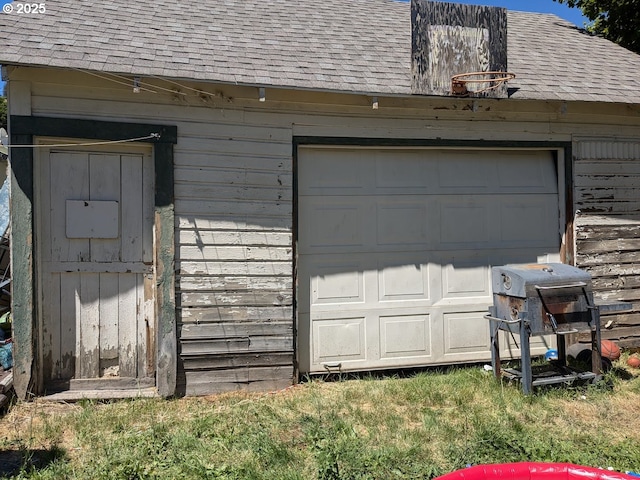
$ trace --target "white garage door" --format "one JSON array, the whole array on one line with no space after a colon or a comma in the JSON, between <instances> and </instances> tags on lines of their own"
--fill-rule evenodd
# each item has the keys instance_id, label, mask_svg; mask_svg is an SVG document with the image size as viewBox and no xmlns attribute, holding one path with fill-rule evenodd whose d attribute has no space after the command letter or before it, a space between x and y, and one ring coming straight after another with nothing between
<instances>
[{"instance_id":1,"label":"white garage door","mask_svg":"<svg viewBox=\"0 0 640 480\"><path fill-rule=\"evenodd\" d=\"M483 317L491 303L490 266L510 263L559 261L560 225L558 185L555 159L550 151L411 149L389 149L305 147L298 151L298 355L301 372L324 372L328 368L360 370L454 363L489 359L489 325Z\"/></svg>"}]
</instances>

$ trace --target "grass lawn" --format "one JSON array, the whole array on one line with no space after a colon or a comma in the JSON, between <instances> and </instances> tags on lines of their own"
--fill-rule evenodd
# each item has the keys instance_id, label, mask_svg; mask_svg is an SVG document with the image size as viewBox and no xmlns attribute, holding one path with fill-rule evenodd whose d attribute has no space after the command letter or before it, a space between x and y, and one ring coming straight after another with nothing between
<instances>
[{"instance_id":1,"label":"grass lawn","mask_svg":"<svg viewBox=\"0 0 640 480\"><path fill-rule=\"evenodd\" d=\"M576 388L551 388L525 397L517 385L502 384L478 367L455 368L446 372L432 370L407 377L370 378L328 382L316 379L280 392L265 395L236 393L216 396L170 400L144 399L106 403L57 404L37 401L15 405L0 421L0 472L12 478L81 479L427 479L472 464L523 461L571 462L588 466L640 471L640 370L627 370L622 359L600 384Z\"/></svg>"}]
</instances>

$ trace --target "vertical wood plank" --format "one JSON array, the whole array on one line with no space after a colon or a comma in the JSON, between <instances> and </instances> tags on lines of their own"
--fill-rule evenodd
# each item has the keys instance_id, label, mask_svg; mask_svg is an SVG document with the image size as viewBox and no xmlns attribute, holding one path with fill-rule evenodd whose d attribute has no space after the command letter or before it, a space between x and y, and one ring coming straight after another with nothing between
<instances>
[{"instance_id":1,"label":"vertical wood plank","mask_svg":"<svg viewBox=\"0 0 640 480\"><path fill-rule=\"evenodd\" d=\"M50 179L51 199L50 203L51 221L51 241L52 261L88 261L90 257L90 244L88 239L69 239L66 235L66 200L70 199L81 200L89 199L89 172L88 155L84 153L53 152L50 157Z\"/></svg>"},{"instance_id":2,"label":"vertical wood plank","mask_svg":"<svg viewBox=\"0 0 640 480\"><path fill-rule=\"evenodd\" d=\"M142 191L142 201L143 209L142 213L143 219L142 239L143 243L142 256L142 261L150 265L154 261L153 242L153 228L155 216L154 203L154 194L155 190L154 183L154 163L153 158L149 155L144 155L143 160Z\"/></svg>"},{"instance_id":3,"label":"vertical wood plank","mask_svg":"<svg viewBox=\"0 0 640 480\"><path fill-rule=\"evenodd\" d=\"M80 342L78 354L80 365L80 374L78 378L95 378L99 377L99 363L100 342L99 335L100 331L99 286L99 274L94 274L84 273L80 275L80 296L79 301L80 317L79 321L80 329Z\"/></svg>"},{"instance_id":4,"label":"vertical wood plank","mask_svg":"<svg viewBox=\"0 0 640 480\"><path fill-rule=\"evenodd\" d=\"M137 377L137 347L136 345L138 337L137 328L137 316L138 312L137 297L136 274L127 273L119 274L119 353L120 376L125 377Z\"/></svg>"},{"instance_id":5,"label":"vertical wood plank","mask_svg":"<svg viewBox=\"0 0 640 480\"><path fill-rule=\"evenodd\" d=\"M119 275L112 273L101 273L99 276L99 315L100 323L99 327L100 359L100 370L101 376L118 376L118 349L119 343L118 320L118 305Z\"/></svg>"},{"instance_id":6,"label":"vertical wood plank","mask_svg":"<svg viewBox=\"0 0 640 480\"><path fill-rule=\"evenodd\" d=\"M19 399L25 399L38 379L33 376L37 374L35 362L38 356L35 334L37 330L34 299L34 248L32 223L34 219L33 203L34 193L33 179L34 175L33 149L14 149L11 153L10 185L11 197L10 219L12 227L10 234L12 286L13 291L11 303L13 317L20 320L13 323L13 339L20 348L15 350L13 356L13 371L14 389ZM33 143L33 134L18 134L11 133L11 144L24 144L29 145Z\"/></svg>"},{"instance_id":7,"label":"vertical wood plank","mask_svg":"<svg viewBox=\"0 0 640 480\"><path fill-rule=\"evenodd\" d=\"M40 154L38 161L38 179L36 179L38 186L35 193L38 204L39 222L40 234L38 246L41 261L46 262L51 261L51 240L53 236L51 229L51 217L53 201L51 197L50 179L51 153L47 150L43 150Z\"/></svg>"},{"instance_id":8,"label":"vertical wood plank","mask_svg":"<svg viewBox=\"0 0 640 480\"><path fill-rule=\"evenodd\" d=\"M139 319L138 328L139 332L139 341L143 342L139 351L138 370L140 376L151 377L155 376L156 340L156 310L155 279L152 274L139 276L142 283L142 293L143 305L142 314ZM142 201L143 209L142 213L144 226L142 231L143 241L142 262L149 264L154 263L154 233L155 212L154 201L155 187L154 176L155 172L154 161L151 155L144 155L143 160L143 167L142 186L143 196Z\"/></svg>"},{"instance_id":9,"label":"vertical wood plank","mask_svg":"<svg viewBox=\"0 0 640 480\"><path fill-rule=\"evenodd\" d=\"M60 340L60 347L61 365L59 378L64 379L73 378L76 374L76 369L77 365L76 356L79 349L79 328L80 310L79 306L80 288L80 273L64 273L60 275Z\"/></svg>"},{"instance_id":10,"label":"vertical wood plank","mask_svg":"<svg viewBox=\"0 0 640 480\"><path fill-rule=\"evenodd\" d=\"M121 184L121 202L120 206L121 216L121 234L122 248L121 257L122 261L142 261L143 240L143 232L146 226L143 219L143 173L142 156L122 155L121 160L122 181Z\"/></svg>"},{"instance_id":11,"label":"vertical wood plank","mask_svg":"<svg viewBox=\"0 0 640 480\"><path fill-rule=\"evenodd\" d=\"M122 219L122 209L120 191L121 176L120 165L120 155L114 154L102 154L94 153L89 155L90 175L90 200L108 200L120 202L119 214ZM120 259L120 238L113 239L91 239L91 260L100 262L117 261Z\"/></svg>"},{"instance_id":12,"label":"vertical wood plank","mask_svg":"<svg viewBox=\"0 0 640 480\"><path fill-rule=\"evenodd\" d=\"M154 337L155 333L154 324L154 308L153 275L137 274L137 299L139 307L137 317L138 345L138 375L142 377L150 377L154 372Z\"/></svg>"},{"instance_id":13,"label":"vertical wood plank","mask_svg":"<svg viewBox=\"0 0 640 480\"><path fill-rule=\"evenodd\" d=\"M44 274L42 280L46 285L43 289L43 299L45 307L42 313L42 343L43 365L43 379L45 383L53 379L57 379L61 378L62 367L61 344L61 328L62 330L60 311L61 287L60 274L56 273Z\"/></svg>"}]
</instances>

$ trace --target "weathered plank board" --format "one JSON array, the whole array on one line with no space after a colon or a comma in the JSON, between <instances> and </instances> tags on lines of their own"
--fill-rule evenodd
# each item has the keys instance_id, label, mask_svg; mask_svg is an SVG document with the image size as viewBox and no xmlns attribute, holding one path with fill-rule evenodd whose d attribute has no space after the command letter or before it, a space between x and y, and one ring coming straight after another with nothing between
<instances>
[{"instance_id":1,"label":"weathered plank board","mask_svg":"<svg viewBox=\"0 0 640 480\"><path fill-rule=\"evenodd\" d=\"M215 371L216 381L253 382L272 380L291 379L293 371L292 366L270 367L254 367L235 369L229 370L225 372ZM192 374L194 378L199 376L201 372L187 372L187 375Z\"/></svg>"},{"instance_id":2,"label":"weathered plank board","mask_svg":"<svg viewBox=\"0 0 640 480\"><path fill-rule=\"evenodd\" d=\"M622 201L618 202L612 201L601 201L595 202L588 202L576 203L579 209L582 214L595 214L622 215L640 217L640 207L636 201Z\"/></svg>"},{"instance_id":3,"label":"weathered plank board","mask_svg":"<svg viewBox=\"0 0 640 480\"><path fill-rule=\"evenodd\" d=\"M119 389L97 390L71 390L45 395L44 399L48 401L57 402L71 402L81 400L110 400L136 398L155 398L159 397L158 391L156 387L149 387L145 388Z\"/></svg>"},{"instance_id":4,"label":"weathered plank board","mask_svg":"<svg viewBox=\"0 0 640 480\"><path fill-rule=\"evenodd\" d=\"M269 352L258 355L254 354L243 354L207 355L200 356L190 355L183 355L182 360L184 370L215 370L244 367L290 366L293 362L293 353L287 353Z\"/></svg>"},{"instance_id":5,"label":"weathered plank board","mask_svg":"<svg viewBox=\"0 0 640 480\"><path fill-rule=\"evenodd\" d=\"M576 202L586 204L601 201L610 201L614 200L624 202L637 202L639 198L639 194L637 188L630 187L622 188L616 188L614 192L613 189L603 187L599 187L597 188L580 188L576 189Z\"/></svg>"},{"instance_id":6,"label":"weathered plank board","mask_svg":"<svg viewBox=\"0 0 640 480\"><path fill-rule=\"evenodd\" d=\"M192 169L202 167L211 167L213 159L215 162L215 167L221 169L238 169L238 165L241 164L249 171L260 171L264 173L277 174L287 173L292 171L291 158L283 158L281 155L269 156L257 152L253 154L224 154L217 152L214 158L209 152L189 152L182 152L177 156L175 164L176 168L180 169L184 167ZM211 127L207 123L207 129Z\"/></svg>"},{"instance_id":7,"label":"weathered plank board","mask_svg":"<svg viewBox=\"0 0 640 480\"><path fill-rule=\"evenodd\" d=\"M76 308L80 313L78 325L79 330L79 334L76 338L77 345L76 350L79 357L76 372L76 378L94 378L99 377L100 356L99 335L99 326L100 322L99 313L100 293L99 274L80 274L80 297L76 299L77 304Z\"/></svg>"},{"instance_id":8,"label":"weathered plank board","mask_svg":"<svg viewBox=\"0 0 640 480\"><path fill-rule=\"evenodd\" d=\"M292 323L293 314L293 310L292 306L256 306L248 305L246 306L227 306L188 308L179 307L180 317L183 323L218 322L231 322L254 321L262 322L267 321L288 321Z\"/></svg>"},{"instance_id":9,"label":"weathered plank board","mask_svg":"<svg viewBox=\"0 0 640 480\"><path fill-rule=\"evenodd\" d=\"M210 184L202 185L185 182L176 184L174 193L182 198L195 198L204 199L211 198L214 194L220 198L248 201L262 200L269 201L275 198L285 201L292 201L292 191L290 187L277 185L267 186L239 185L235 186L214 184Z\"/></svg>"},{"instance_id":10,"label":"weathered plank board","mask_svg":"<svg viewBox=\"0 0 640 480\"><path fill-rule=\"evenodd\" d=\"M234 245L288 247L292 246L292 237L291 233L283 232L257 231L234 231L202 230L204 229L192 230L182 229L178 232L177 239L179 244L184 245Z\"/></svg>"},{"instance_id":11,"label":"weathered plank board","mask_svg":"<svg viewBox=\"0 0 640 480\"><path fill-rule=\"evenodd\" d=\"M583 240L584 236L580 236L580 251L582 255L595 254L600 254L606 252L636 251L640 251L640 238L619 238L610 240L604 239L594 241L590 238L587 240Z\"/></svg>"},{"instance_id":12,"label":"weathered plank board","mask_svg":"<svg viewBox=\"0 0 640 480\"><path fill-rule=\"evenodd\" d=\"M287 290L291 291L293 287L293 280L292 276L287 276L283 277L279 276L255 277L245 276L206 276L180 276L177 280L177 286L181 292L194 291L224 291L231 290L235 291L242 290L261 290L276 291Z\"/></svg>"},{"instance_id":13,"label":"weathered plank board","mask_svg":"<svg viewBox=\"0 0 640 480\"><path fill-rule=\"evenodd\" d=\"M291 172L275 172L255 170L248 170L240 168L215 168L211 162L208 166L190 167L185 166L176 169L175 174L175 180L177 184L192 182L196 184L202 184L206 183L224 185L267 186L277 187L280 186L291 186L293 182Z\"/></svg>"},{"instance_id":14,"label":"weathered plank board","mask_svg":"<svg viewBox=\"0 0 640 480\"><path fill-rule=\"evenodd\" d=\"M121 274L119 279L122 292L122 299L119 303L118 308L118 313L120 318L119 339L119 359L118 366L120 375L126 377L136 377L138 374L138 355L139 351L137 347L138 335L138 318L140 315L141 300L138 296L138 288L135 288L140 281L141 275L125 274ZM139 345L141 351L145 351L146 341Z\"/></svg>"},{"instance_id":15,"label":"weathered plank board","mask_svg":"<svg viewBox=\"0 0 640 480\"><path fill-rule=\"evenodd\" d=\"M575 186L578 188L584 188L588 187L595 188L608 188L612 187L619 188L632 188L638 185L638 181L640 180L640 175L577 175L575 178Z\"/></svg>"},{"instance_id":16,"label":"weathered plank board","mask_svg":"<svg viewBox=\"0 0 640 480\"><path fill-rule=\"evenodd\" d=\"M578 245L578 253L576 256L576 260L579 264L580 267L585 266L598 265L610 263L638 263L640 260L640 251L606 252L608 253L594 254L584 254L579 250L580 245Z\"/></svg>"},{"instance_id":17,"label":"weathered plank board","mask_svg":"<svg viewBox=\"0 0 640 480\"><path fill-rule=\"evenodd\" d=\"M580 265L580 267L589 272L593 277L617 275L623 276L630 275L636 275L640 274L640 265L634 264L625 264L612 263L608 264L587 266Z\"/></svg>"},{"instance_id":18,"label":"weathered plank board","mask_svg":"<svg viewBox=\"0 0 640 480\"><path fill-rule=\"evenodd\" d=\"M142 388L149 388L155 386L155 380L152 378L128 378L124 377L122 378L106 379L102 378L98 379L70 379L70 390L122 390Z\"/></svg>"},{"instance_id":19,"label":"weathered plank board","mask_svg":"<svg viewBox=\"0 0 640 480\"><path fill-rule=\"evenodd\" d=\"M293 270L292 262L286 261L248 261L244 262L238 261L214 261L210 262L206 261L182 260L175 263L180 274L195 275L219 275L278 276L291 275Z\"/></svg>"},{"instance_id":20,"label":"weathered plank board","mask_svg":"<svg viewBox=\"0 0 640 480\"><path fill-rule=\"evenodd\" d=\"M185 377L186 386L183 384L177 387L183 388L186 395L199 396L242 390L248 392L276 392L290 387L293 383L293 378L287 378L246 382L242 380L237 382L231 381L226 382L210 380L210 376L200 376L189 375Z\"/></svg>"},{"instance_id":21,"label":"weathered plank board","mask_svg":"<svg viewBox=\"0 0 640 480\"><path fill-rule=\"evenodd\" d=\"M601 315L602 322L604 327L610 321L612 322L612 326L615 327L619 326L622 327L626 326L631 327L640 327L640 313L623 313L625 314L609 315ZM636 312L640 312L640 302L633 303L633 308Z\"/></svg>"},{"instance_id":22,"label":"weathered plank board","mask_svg":"<svg viewBox=\"0 0 640 480\"><path fill-rule=\"evenodd\" d=\"M290 218L283 216L268 216L264 218L257 215L244 215L240 217L201 214L199 215L181 215L177 220L178 228L211 230L226 231L246 231L250 230L260 232L290 232L292 222Z\"/></svg>"},{"instance_id":23,"label":"weathered plank board","mask_svg":"<svg viewBox=\"0 0 640 480\"><path fill-rule=\"evenodd\" d=\"M292 143L270 142L263 139L259 141L239 141L224 139L203 138L194 136L195 137L185 137L185 142L179 142L175 150L178 154L184 151L212 151L219 152L223 154L252 154L257 152L261 152L268 156L286 156L291 157L292 153Z\"/></svg>"},{"instance_id":24,"label":"weathered plank board","mask_svg":"<svg viewBox=\"0 0 640 480\"><path fill-rule=\"evenodd\" d=\"M275 322L248 322L226 323L187 324L182 324L179 329L179 335L182 340L201 339L223 339L229 337L275 336L291 336L293 332L293 326L291 322L287 321Z\"/></svg>"},{"instance_id":25,"label":"weathered plank board","mask_svg":"<svg viewBox=\"0 0 640 480\"><path fill-rule=\"evenodd\" d=\"M180 294L180 306L185 307L212 306L228 306L232 305L241 306L253 305L258 306L268 306L293 305L293 295L291 291L281 291L277 292L261 291L248 292L244 291L208 292L189 292Z\"/></svg>"},{"instance_id":26,"label":"weathered plank board","mask_svg":"<svg viewBox=\"0 0 640 480\"><path fill-rule=\"evenodd\" d=\"M593 280L593 287L595 291L602 290L633 289L640 289L640 276L619 276L617 277L598 277Z\"/></svg>"},{"instance_id":27,"label":"weathered plank board","mask_svg":"<svg viewBox=\"0 0 640 480\"><path fill-rule=\"evenodd\" d=\"M599 300L608 302L615 301L620 301L629 302L633 301L640 300L640 290L636 289L622 289L618 290L597 291L593 293Z\"/></svg>"},{"instance_id":28,"label":"weathered plank board","mask_svg":"<svg viewBox=\"0 0 640 480\"><path fill-rule=\"evenodd\" d=\"M279 337L271 336L257 336L232 338L197 340L191 339L182 341L181 355L210 355L236 353L249 353L260 354L268 352L291 352L293 348L293 335Z\"/></svg>"},{"instance_id":29,"label":"weathered plank board","mask_svg":"<svg viewBox=\"0 0 640 480\"><path fill-rule=\"evenodd\" d=\"M259 218L263 215L265 219L272 217L290 217L292 213L292 207L291 203L284 200L280 201L276 198L270 202L244 201L239 201L231 202L226 199L205 201L189 199L180 199L176 200L176 209L178 209L186 215L195 215L205 214L208 216L218 215L222 218L249 215Z\"/></svg>"},{"instance_id":30,"label":"weathered plank board","mask_svg":"<svg viewBox=\"0 0 640 480\"><path fill-rule=\"evenodd\" d=\"M611 224L607 225L607 228L602 228L601 224L591 223L593 224L579 225L576 232L576 240L581 241L594 241L610 240L623 241L629 241L635 238L640 238L640 223L636 224L619 225Z\"/></svg>"},{"instance_id":31,"label":"weathered plank board","mask_svg":"<svg viewBox=\"0 0 640 480\"><path fill-rule=\"evenodd\" d=\"M602 339L614 340L621 347L629 348L637 345L637 335L638 327L632 326L634 327L625 327L615 328L611 330L603 330L601 335ZM590 334L586 333L580 333L578 336L579 341L588 341L590 338Z\"/></svg>"},{"instance_id":32,"label":"weathered plank board","mask_svg":"<svg viewBox=\"0 0 640 480\"><path fill-rule=\"evenodd\" d=\"M196 137L214 139L221 139L237 141L241 141L248 140L263 143L277 143L290 145L291 141L291 129L287 127L280 127L257 125L249 125L245 123L238 123L230 122L226 123L218 122L211 124L207 122L198 123L196 122L185 122L180 131L182 136L186 138Z\"/></svg>"},{"instance_id":33,"label":"weathered plank board","mask_svg":"<svg viewBox=\"0 0 640 480\"><path fill-rule=\"evenodd\" d=\"M123 207L121 211L129 208L129 203L122 205L121 192L121 164L120 155L116 154L109 155L105 154L89 154L89 188L90 196L84 200L114 200L120 202ZM119 232L116 238L93 238L90 240L91 262L116 262L120 260L121 238L124 239L123 232ZM137 217L134 224L130 223L126 225L120 222L122 230L128 230L132 227L134 235L140 223L140 217ZM133 192L140 192L140 184ZM134 193L128 190L122 191L126 194ZM131 221L131 217L122 218ZM141 200L137 203L141 204Z\"/></svg>"},{"instance_id":34,"label":"weathered plank board","mask_svg":"<svg viewBox=\"0 0 640 480\"><path fill-rule=\"evenodd\" d=\"M604 176L621 175L625 176L634 175L640 175L640 165L629 161L611 160L603 159L601 160L583 161L577 162L574 171L575 175L587 178L596 175Z\"/></svg>"},{"instance_id":35,"label":"weathered plank board","mask_svg":"<svg viewBox=\"0 0 640 480\"><path fill-rule=\"evenodd\" d=\"M100 366L101 370L110 366L111 361L118 359L120 341L119 340L119 303L118 299L119 289L119 275L111 273L99 273L100 285L100 296L102 297L99 306L99 313L100 323L99 327L100 351Z\"/></svg>"},{"instance_id":36,"label":"weathered plank board","mask_svg":"<svg viewBox=\"0 0 640 480\"><path fill-rule=\"evenodd\" d=\"M188 260L199 260L212 261L216 260L227 261L262 261L266 260L281 261L292 261L292 247L284 247L238 246L223 246L213 245L209 246L205 245L199 246L183 245L178 248L181 259Z\"/></svg>"}]
</instances>

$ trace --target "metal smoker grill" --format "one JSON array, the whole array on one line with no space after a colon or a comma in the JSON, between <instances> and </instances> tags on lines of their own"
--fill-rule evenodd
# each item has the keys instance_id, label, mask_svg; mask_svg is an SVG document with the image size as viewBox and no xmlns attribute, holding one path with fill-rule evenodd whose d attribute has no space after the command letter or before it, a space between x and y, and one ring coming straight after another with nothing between
<instances>
[{"instance_id":1,"label":"metal smoker grill","mask_svg":"<svg viewBox=\"0 0 640 480\"><path fill-rule=\"evenodd\" d=\"M577 379L594 381L600 376L602 363L600 352L600 323L599 308L594 304L590 274L572 266L558 263L510 265L492 268L493 305L485 317L490 321L492 363L493 371L498 378L504 375L521 380L524 393L530 393L533 386L560 383L571 383ZM557 338L558 361L554 363L554 369L536 377L531 371L530 336L555 334ZM578 371L567 367L565 335L590 330L592 343L592 372ZM519 333L521 354L521 370L507 369L501 372L498 331L509 331L512 336Z\"/></svg>"}]
</instances>

